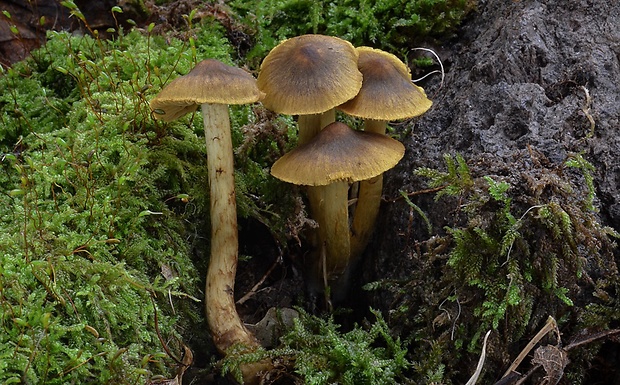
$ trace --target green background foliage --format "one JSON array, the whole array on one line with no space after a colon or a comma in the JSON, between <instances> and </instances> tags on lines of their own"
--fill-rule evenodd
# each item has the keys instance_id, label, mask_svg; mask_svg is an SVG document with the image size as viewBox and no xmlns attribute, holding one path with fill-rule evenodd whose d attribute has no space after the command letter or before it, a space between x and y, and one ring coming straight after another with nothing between
<instances>
[{"instance_id":1,"label":"green background foliage","mask_svg":"<svg viewBox=\"0 0 620 385\"><path fill-rule=\"evenodd\" d=\"M316 33L339 37L349 41L356 46L366 45L394 52L406 57L406 51L427 38L445 36L452 32L474 6L473 1L463 0L371 0L353 1L349 0L327 1L291 0L282 1L270 0L255 3L242 0L232 0L228 4L241 19L243 24L251 28L248 32L256 41L247 58L251 62L260 59L281 40L303 34Z\"/></svg>"},{"instance_id":2,"label":"green background foliage","mask_svg":"<svg viewBox=\"0 0 620 385\"><path fill-rule=\"evenodd\" d=\"M0 80L0 120L1 190L0 199L0 319L0 382L60 383L96 380L100 383L141 383L153 373L170 373L175 364L167 358L155 329L155 305L159 308L158 324L162 335L179 353L182 330L205 330L201 304L203 278L207 261L195 259L196 250L208 250L208 194L201 115L189 115L170 125L152 120L147 102L174 77L188 72L199 58L215 58L232 65L231 48L220 25L206 21L190 39L179 39L134 31L108 40L51 31L46 46L32 53L33 57L6 70ZM279 141L285 141L289 122L274 118L271 133L263 134L260 144L237 155L240 216L257 218L281 233L286 220L270 210L263 197L286 203L265 164L286 149L287 142L278 147L269 135L279 135ZM257 122L250 106L231 111L237 147L257 137L243 134ZM205 339L198 331L185 334L185 339Z\"/></svg>"}]
</instances>

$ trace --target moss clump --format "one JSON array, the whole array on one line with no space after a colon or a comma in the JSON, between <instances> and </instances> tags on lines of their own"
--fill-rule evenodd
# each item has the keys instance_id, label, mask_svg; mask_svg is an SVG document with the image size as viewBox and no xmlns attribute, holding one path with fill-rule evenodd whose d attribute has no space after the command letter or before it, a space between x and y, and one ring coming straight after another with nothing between
<instances>
[{"instance_id":1,"label":"moss clump","mask_svg":"<svg viewBox=\"0 0 620 385\"><path fill-rule=\"evenodd\" d=\"M198 293L195 288L198 278L184 239L183 223L165 199L180 201L174 196L188 192L190 168L176 159L176 169L165 161L174 155L197 158L200 154L200 143L190 130L180 130L163 138L157 138L142 91L155 77L148 79L162 58L148 49L147 39L136 32L108 42L61 33L50 33L48 44L26 62L17 64L1 78L2 88L9 91L2 95L2 126L8 128L0 141L3 165L0 212L1 248L0 294L2 327L0 380L4 383L14 378L33 383L60 383L96 380L101 383L133 383L154 372L165 373L170 365L155 332L152 296L160 298L160 328L166 336L180 336L174 324L180 321L163 299L169 292L176 302L187 302L187 298ZM177 42L167 51L181 59L183 43ZM169 70L175 63L170 61L161 66ZM182 141L183 145L174 147L167 142Z\"/></svg>"},{"instance_id":2,"label":"moss clump","mask_svg":"<svg viewBox=\"0 0 620 385\"><path fill-rule=\"evenodd\" d=\"M0 126L0 318L0 382L56 383L89 382L121 384L143 382L153 374L170 375L176 365L165 353L155 327L155 305L159 310L158 324L161 336L171 344L172 352L180 356L181 340L194 345L207 338L200 303L207 258L200 258L208 248L207 229L204 222L208 215L204 141L199 116L188 116L173 124L162 124L151 119L148 100L176 75L187 73L198 59L210 57L232 64L231 48L220 25L206 21L186 41L171 37L150 35L136 30L108 40L51 31L46 46L32 53L32 58L4 71L0 79ZM257 218L282 234L284 204L271 211L262 195L277 199L286 192L267 178L264 160L282 151L273 136L287 137L288 122L284 120L262 139L260 150L246 150L238 155L241 215ZM250 108L234 110L233 121L237 146L243 142L242 128L257 123Z\"/></svg>"},{"instance_id":3,"label":"moss clump","mask_svg":"<svg viewBox=\"0 0 620 385\"><path fill-rule=\"evenodd\" d=\"M244 25L251 26L252 30L249 35L256 36L255 45L248 58L261 58L281 40L302 34L315 33L337 36L350 41L356 46L367 45L391 51L400 52L430 36L444 36L455 29L474 6L474 2L466 0L419 0L411 1L395 0L361 1L342 0L336 1L317 1L295 0L281 1L269 0L256 4L241 0L236 0L229 3L234 12L240 16Z\"/></svg>"},{"instance_id":4,"label":"moss clump","mask_svg":"<svg viewBox=\"0 0 620 385\"><path fill-rule=\"evenodd\" d=\"M464 383L475 368L481 338L489 330L495 330L489 342L492 352L485 365L491 382L505 364L515 358L523 344L532 337L549 316L556 318L566 339L591 330L602 330L617 322L620 305L616 298L620 276L613 256L615 231L600 225L595 207L595 198L591 177L592 167L580 154L571 155L563 164L553 165L541 154L532 150L508 164L491 157L477 160L473 170L461 156L446 156L447 171L425 168L417 170L418 175L428 180L430 189L442 204L437 213L428 214L435 227L445 229L415 244L410 253L417 265L409 276L368 285L370 289L385 288L392 293L391 322L404 330L413 330L412 360L420 378L432 378L445 384ZM567 377L580 378L586 366L577 365L567 367ZM571 351L571 361L583 363L584 351ZM411 195L410 202L420 207L419 195ZM439 222L436 218L450 218L448 222ZM590 353L597 352L594 345Z\"/></svg>"},{"instance_id":5,"label":"moss clump","mask_svg":"<svg viewBox=\"0 0 620 385\"><path fill-rule=\"evenodd\" d=\"M358 385L393 384L403 380L405 371L410 365L406 358L407 351L400 339L392 336L389 328L381 314L377 311L371 310L376 321L365 326L355 325L351 331L340 331L341 326L334 322L333 318L323 318L310 315L299 308L299 317L294 319L293 326L280 339L281 345L274 350L239 354L232 352L222 362L222 372L231 372L239 379L241 373L237 373L239 365L270 357L278 363L278 369L271 374L270 381L275 383L284 378L293 378L298 383L318 385L331 384Z\"/></svg>"}]
</instances>

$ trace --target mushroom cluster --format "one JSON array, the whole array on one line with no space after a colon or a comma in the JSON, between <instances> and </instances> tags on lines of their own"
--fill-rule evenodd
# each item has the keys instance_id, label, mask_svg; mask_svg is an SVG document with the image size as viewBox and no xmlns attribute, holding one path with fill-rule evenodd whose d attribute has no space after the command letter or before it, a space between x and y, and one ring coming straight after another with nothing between
<instances>
[{"instance_id":1,"label":"mushroom cluster","mask_svg":"<svg viewBox=\"0 0 620 385\"><path fill-rule=\"evenodd\" d=\"M353 130L344 123L334 122L325 127L310 141L292 150L274 163L271 170L272 175L281 180L299 185L313 186L321 192L319 209L312 211L322 215L315 218L319 224L318 231L319 239L324 241L315 270L319 277L332 281L345 271L349 264L350 254L350 236L348 206L348 190L351 183L376 177L396 165L404 155L404 146L399 142L384 135Z\"/></svg>"},{"instance_id":2,"label":"mushroom cluster","mask_svg":"<svg viewBox=\"0 0 620 385\"><path fill-rule=\"evenodd\" d=\"M396 162L375 174L359 178L343 168L343 162L323 159L324 154L315 144L335 135L325 135L317 138L319 132L335 121L335 108L352 116L365 119L364 131L385 136L388 121L419 116L433 105L421 88L412 83L410 69L395 56L386 52L368 47L354 48L350 43L338 38L320 35L304 35L286 40L272 50L262 62L258 79L258 88L266 94L263 104L277 113L298 114L299 144L305 152L293 150L294 155L286 156L272 167L272 175L288 182L306 185L311 217L318 223L315 250L315 278L322 279L324 285L346 285L346 280L340 280L353 261L359 258L369 242L379 210L383 183L382 173L394 166ZM316 182L321 179L305 179L300 172L291 179L286 179L284 171L291 167L292 159L299 163L303 157L314 174L322 173L330 178L337 175L329 183ZM360 180L356 205L352 215L349 213L348 200L349 183ZM338 141L332 150L339 155L338 159L349 159ZM369 152L360 154L362 158L376 155ZM355 168L359 171L364 167L358 163ZM314 156L306 152L314 147ZM343 127L339 125L338 133L343 134ZM338 140L344 140L342 135L338 135Z\"/></svg>"},{"instance_id":3,"label":"mushroom cluster","mask_svg":"<svg viewBox=\"0 0 620 385\"><path fill-rule=\"evenodd\" d=\"M258 80L258 86L266 95L262 102L265 107L279 113L298 115L299 141L300 147L309 142L326 126L335 121L335 108L356 96L362 86L363 75L358 68L358 52L350 42L335 37L320 35L302 35L284 41L270 51L261 64ZM330 277L342 270L340 260L348 259L350 252L350 242L348 218L346 207L348 185L341 183L330 184L310 183L301 183L308 186L306 190L308 198L311 216L318 224L315 249L319 251L319 256L314 257L316 274L309 275L319 279L321 271L325 270ZM339 211L333 212L335 206L341 207ZM337 200L338 204L331 204Z\"/></svg>"},{"instance_id":4,"label":"mushroom cluster","mask_svg":"<svg viewBox=\"0 0 620 385\"><path fill-rule=\"evenodd\" d=\"M404 155L404 145L385 135L387 121L418 116L430 108L431 104L421 88L412 83L408 67L393 55L373 48L359 47L339 38L320 35L303 35L283 41L265 57L257 79L243 70L212 59L202 60L188 74L171 81L150 103L154 119L172 121L201 107L205 133L212 228L210 258L205 291L205 311L215 346L224 354L234 345L243 345L250 351L259 347L259 342L245 327L236 310L234 299L234 286L238 255L237 215L234 184L233 155L228 105L262 102L265 107L278 113L298 115L299 146L274 163L271 170L272 175L284 181L306 186L311 215L318 224L312 277L324 287L335 284L351 264L351 260L359 257L369 241L379 209L382 187L382 174L396 165ZM241 366L245 383L257 383L260 378L257 374L272 367L271 361ZM365 120L364 131L357 131L340 122L335 122L336 109ZM349 210L349 191L351 184L359 182L359 194L352 216Z\"/></svg>"}]
</instances>

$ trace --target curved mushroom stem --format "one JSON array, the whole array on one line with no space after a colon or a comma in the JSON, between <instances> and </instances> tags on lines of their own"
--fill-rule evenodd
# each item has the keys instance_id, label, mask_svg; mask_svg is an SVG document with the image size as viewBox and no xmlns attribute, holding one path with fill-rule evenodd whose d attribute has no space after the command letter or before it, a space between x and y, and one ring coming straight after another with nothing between
<instances>
[{"instance_id":1,"label":"curved mushroom stem","mask_svg":"<svg viewBox=\"0 0 620 385\"><path fill-rule=\"evenodd\" d=\"M223 355L234 344L243 344L250 350L260 347L257 340L245 327L236 310L234 298L234 289L238 255L238 237L236 203L234 180L233 155L228 106L223 104L202 104L207 150L207 165L210 191L211 241L211 253L206 282L205 302L207 319L215 346ZM265 366L257 368L241 368L245 378L247 372L247 383L251 383L259 370L264 370Z\"/></svg>"},{"instance_id":2,"label":"curved mushroom stem","mask_svg":"<svg viewBox=\"0 0 620 385\"><path fill-rule=\"evenodd\" d=\"M359 182L359 194L353 217L351 228L351 261L355 261L363 252L368 244L375 225L376 219L378 215L381 200L383 184L383 173L371 179ZM386 135L387 121L381 120L373 120L367 119L364 123L364 131Z\"/></svg>"}]
</instances>

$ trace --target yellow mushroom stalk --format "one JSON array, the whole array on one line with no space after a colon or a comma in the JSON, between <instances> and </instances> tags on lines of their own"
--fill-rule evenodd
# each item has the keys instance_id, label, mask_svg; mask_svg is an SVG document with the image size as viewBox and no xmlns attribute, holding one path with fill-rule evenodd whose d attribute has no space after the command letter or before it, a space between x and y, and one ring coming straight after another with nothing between
<instances>
[{"instance_id":1,"label":"yellow mushroom stalk","mask_svg":"<svg viewBox=\"0 0 620 385\"><path fill-rule=\"evenodd\" d=\"M235 279L238 257L238 240L237 217L233 162L233 153L228 105L257 102L263 96L256 86L255 78L239 68L232 67L215 60L209 59L202 61L189 73L172 81L149 103L156 119L170 121L196 109L200 105L203 118L207 153L207 165L210 194L211 238L211 253L206 281L205 308L207 319L215 345L221 353L225 354L234 345L243 345L250 350L258 348L259 344L255 337L246 329L236 310L234 298ZM263 362L256 364L243 366L244 383L255 383L259 381L258 371L269 369L270 362Z\"/></svg>"},{"instance_id":2,"label":"yellow mushroom stalk","mask_svg":"<svg viewBox=\"0 0 620 385\"><path fill-rule=\"evenodd\" d=\"M289 152L273 164L271 171L272 175L281 180L295 184L322 187L329 196L321 201L326 214L318 218L320 231L325 238L327 247L336 247L342 244L342 237L349 238L349 227L347 191L350 183L372 178L395 166L404 154L404 145L388 136L352 130L345 123L335 122L327 126L309 142ZM349 265L350 253L336 253L327 255L323 267L329 281L335 282Z\"/></svg>"},{"instance_id":3,"label":"yellow mushroom stalk","mask_svg":"<svg viewBox=\"0 0 620 385\"><path fill-rule=\"evenodd\" d=\"M394 55L381 50L368 47L358 47L358 67L364 78L362 86L357 96L338 107L347 114L364 119L364 131L385 135L388 121L415 117L424 113L432 106L432 102L427 98L423 89L412 83L409 68L399 59ZM369 243L379 211L383 185L383 174L359 183L359 192L351 227L351 251L352 259L359 257Z\"/></svg>"}]
</instances>

